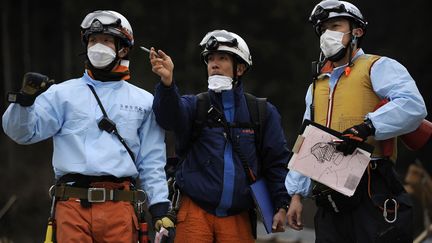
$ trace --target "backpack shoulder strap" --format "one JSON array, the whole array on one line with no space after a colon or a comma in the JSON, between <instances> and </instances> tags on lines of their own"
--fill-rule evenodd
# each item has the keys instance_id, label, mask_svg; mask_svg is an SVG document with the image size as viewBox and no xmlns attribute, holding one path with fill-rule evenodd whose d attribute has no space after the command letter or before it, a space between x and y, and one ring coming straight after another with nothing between
<instances>
[{"instance_id":1,"label":"backpack shoulder strap","mask_svg":"<svg viewBox=\"0 0 432 243\"><path fill-rule=\"evenodd\" d=\"M265 121L267 109L267 98L259 98L252 95L248 93L244 93L246 100L248 109L252 122L254 126L256 148L260 155L262 144L262 131ZM207 122L207 112L210 107L210 98L208 92L203 92L196 95L197 96L196 111L196 116L192 133L191 143L195 142L198 138Z\"/></svg>"},{"instance_id":2,"label":"backpack shoulder strap","mask_svg":"<svg viewBox=\"0 0 432 243\"><path fill-rule=\"evenodd\" d=\"M265 121L267 109L267 98L259 98L252 95L248 93L245 93L245 96L248 108L249 113L253 124L254 124L255 128L255 141L258 154L261 155L263 128Z\"/></svg>"},{"instance_id":3,"label":"backpack shoulder strap","mask_svg":"<svg viewBox=\"0 0 432 243\"><path fill-rule=\"evenodd\" d=\"M210 107L210 97L208 92L203 92L196 95L197 99L196 108L196 116L194 121L191 139L191 143L195 142L198 138L207 121L207 114L208 110Z\"/></svg>"},{"instance_id":4,"label":"backpack shoulder strap","mask_svg":"<svg viewBox=\"0 0 432 243\"><path fill-rule=\"evenodd\" d=\"M261 172L263 167L264 160L263 162L263 155L262 151L263 145L263 130L265 122L267 109L267 98L258 98L248 93L245 93L245 97L252 122L254 124L255 142L256 152L258 159L258 176Z\"/></svg>"}]
</instances>

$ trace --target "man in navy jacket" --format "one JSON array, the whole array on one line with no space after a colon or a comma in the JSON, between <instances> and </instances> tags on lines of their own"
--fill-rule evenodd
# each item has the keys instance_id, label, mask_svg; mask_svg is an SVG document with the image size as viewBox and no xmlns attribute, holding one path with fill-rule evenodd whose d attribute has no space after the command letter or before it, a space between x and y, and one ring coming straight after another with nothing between
<instances>
[{"instance_id":1,"label":"man in navy jacket","mask_svg":"<svg viewBox=\"0 0 432 243\"><path fill-rule=\"evenodd\" d=\"M238 124L229 128L218 126L204 126L196 136L197 103L197 96L193 95L181 96L173 79L173 63L170 57L160 50L157 52L152 48L150 55L153 72L161 76L161 81L157 86L153 107L158 123L166 130L174 131L177 139L177 153L183 160L176 172L176 181L182 193L181 207L177 216L177 229L176 242L253 242L255 228L250 225L256 220L250 213L255 208L244 166L239 156L243 157L255 176L266 179L275 209L272 228L273 232L284 231L286 209L290 199L284 186L289 154L278 111L271 103L266 103L265 121L262 128L262 143L256 152L255 130L243 127L239 124L250 123L250 116L243 89L241 78L252 65L249 49L245 41L237 34L223 30L217 30L207 33L200 44L203 48L202 57L207 67L208 77L208 94L210 106L216 109L227 124Z\"/></svg>"}]
</instances>

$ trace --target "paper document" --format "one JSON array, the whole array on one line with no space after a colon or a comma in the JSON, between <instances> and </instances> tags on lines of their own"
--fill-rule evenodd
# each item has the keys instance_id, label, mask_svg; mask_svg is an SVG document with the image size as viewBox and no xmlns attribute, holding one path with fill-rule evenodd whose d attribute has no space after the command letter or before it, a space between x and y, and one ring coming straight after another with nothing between
<instances>
[{"instance_id":1,"label":"paper document","mask_svg":"<svg viewBox=\"0 0 432 243\"><path fill-rule=\"evenodd\" d=\"M341 139L337 132L308 121L309 124L304 125L304 130L293 149L294 154L289 161L288 168L294 170L339 192L347 196L353 195L368 164L373 147L367 144L362 145L365 149L361 148L357 148L352 155L344 156L343 153L336 150L336 145L332 141Z\"/></svg>"}]
</instances>

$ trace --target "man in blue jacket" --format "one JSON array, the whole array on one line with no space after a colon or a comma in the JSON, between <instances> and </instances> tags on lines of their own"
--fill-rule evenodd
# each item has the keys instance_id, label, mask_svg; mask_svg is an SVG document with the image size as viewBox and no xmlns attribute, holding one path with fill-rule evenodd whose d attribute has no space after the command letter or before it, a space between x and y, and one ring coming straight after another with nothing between
<instances>
[{"instance_id":1,"label":"man in blue jacket","mask_svg":"<svg viewBox=\"0 0 432 243\"><path fill-rule=\"evenodd\" d=\"M215 30L207 34L199 44L203 48L202 57L207 67L208 79L208 96L212 111L217 110L212 116L217 116L216 120L239 125L227 127L204 125L196 136L197 102L197 96L191 95L181 96L177 86L173 80L173 62L161 49L157 52L152 48L150 56L153 71L161 77L161 82L157 85L153 108L158 122L164 129L174 131L177 139L177 151L182 160L176 174L176 181L182 193L181 206L177 216L177 229L176 242L253 242L255 228L250 226L254 220L249 213L254 207L245 168L251 169L253 175L265 178L271 194L275 209L272 228L273 232L284 231L286 208L290 199L284 186L284 180L287 173L286 166L289 154L279 114L274 106L267 102L266 107L265 121L262 128L262 143L257 152L255 138L253 129L241 127L242 123L250 123L250 117L243 89L242 78L252 64L251 56L246 42L237 34L223 30ZM245 158L246 167L240 158Z\"/></svg>"},{"instance_id":2,"label":"man in blue jacket","mask_svg":"<svg viewBox=\"0 0 432 243\"><path fill-rule=\"evenodd\" d=\"M19 144L31 144L52 137L54 146L53 167L57 183L52 196L56 199L55 212L57 242L137 242L138 234L137 218L134 211L134 204L143 199L139 192L133 189L135 178L139 178L141 188L147 193L150 210L156 225L170 220L165 216L170 205L164 169L166 159L165 155L164 132L156 122L152 109L152 94L127 82L130 78L128 54L134 43L132 28L127 19L122 15L113 11L95 11L88 14L81 23L81 38L87 52L86 69L82 77L65 81L48 87L50 83L45 75L30 73L25 75L21 92L11 96L11 104L3 116L3 128L6 134Z\"/></svg>"}]
</instances>

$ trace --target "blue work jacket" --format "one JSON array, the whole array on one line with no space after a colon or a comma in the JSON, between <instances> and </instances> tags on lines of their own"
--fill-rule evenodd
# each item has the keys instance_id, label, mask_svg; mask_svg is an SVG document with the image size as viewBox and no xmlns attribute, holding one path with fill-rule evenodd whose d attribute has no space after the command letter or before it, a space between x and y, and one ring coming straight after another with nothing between
<instances>
[{"instance_id":1,"label":"blue work jacket","mask_svg":"<svg viewBox=\"0 0 432 243\"><path fill-rule=\"evenodd\" d=\"M175 83L168 87L161 84L157 84L153 107L157 122L165 129L174 131L176 136L176 151L183 160L176 173L176 180L182 192L187 195L202 208L208 212L218 216L227 216L239 213L254 207L254 205L245 171L237 153L234 152L223 128L219 127L204 127L197 138L191 143L197 112L197 97L193 95L181 96ZM268 102L262 132L263 140L262 144L261 155L257 156L254 130L249 128L231 128L230 132L235 143L239 144L240 150L254 174L265 178L270 191L275 208L283 207L289 203L290 198L284 186L284 182L287 171L287 164L289 156L289 152L281 123L281 118L276 108ZM232 122L239 123L250 123L250 117L241 83L232 90L219 93L209 90L210 104L227 115L227 108L231 107L232 115ZM226 94L231 91L231 96Z\"/></svg>"}]
</instances>

